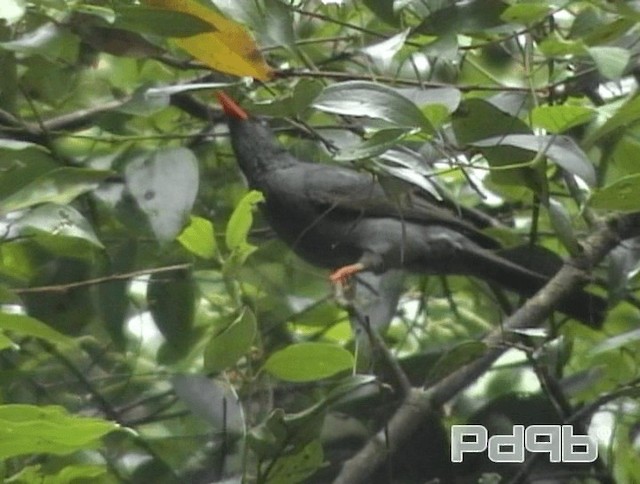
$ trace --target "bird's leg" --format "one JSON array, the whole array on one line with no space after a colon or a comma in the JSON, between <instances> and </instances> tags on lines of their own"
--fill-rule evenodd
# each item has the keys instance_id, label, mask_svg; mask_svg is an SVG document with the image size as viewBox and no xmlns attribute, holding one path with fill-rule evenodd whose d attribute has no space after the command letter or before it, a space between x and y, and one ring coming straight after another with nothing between
<instances>
[{"instance_id":1,"label":"bird's leg","mask_svg":"<svg viewBox=\"0 0 640 484\"><path fill-rule=\"evenodd\" d=\"M344 284L354 275L366 269L366 265L361 262L356 263L348 265L341 267L333 272L330 276L331 282L335 284Z\"/></svg>"},{"instance_id":2,"label":"bird's leg","mask_svg":"<svg viewBox=\"0 0 640 484\"><path fill-rule=\"evenodd\" d=\"M379 273L384 271L384 262L382 256L374 252L368 251L363 254L358 262L341 267L334 271L330 276L331 282L335 284L345 284L354 275L363 271L371 271Z\"/></svg>"}]
</instances>

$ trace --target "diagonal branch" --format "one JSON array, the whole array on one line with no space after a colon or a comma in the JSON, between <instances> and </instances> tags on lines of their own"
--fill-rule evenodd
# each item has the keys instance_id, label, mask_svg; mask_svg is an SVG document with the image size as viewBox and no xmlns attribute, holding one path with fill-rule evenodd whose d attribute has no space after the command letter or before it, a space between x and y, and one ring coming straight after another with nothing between
<instances>
[{"instance_id":1,"label":"diagonal branch","mask_svg":"<svg viewBox=\"0 0 640 484\"><path fill-rule=\"evenodd\" d=\"M587 282L590 271L615 247L625 238L640 235L640 213L613 217L606 223L600 224L584 242L583 251L580 255L567 260L561 270L535 295L504 322L503 329L494 331L484 339L490 349L482 357L451 374L428 390L412 389L403 403L389 421L386 431L387 437L381 432L373 436L369 441L355 456L345 463L338 477L334 482L338 484L349 484L369 481L384 463L388 455L394 453L400 449L418 426L418 422L455 396L489 369L492 365L506 350L504 343L505 338L509 338L509 330L538 326L549 317L558 303Z\"/></svg>"}]
</instances>

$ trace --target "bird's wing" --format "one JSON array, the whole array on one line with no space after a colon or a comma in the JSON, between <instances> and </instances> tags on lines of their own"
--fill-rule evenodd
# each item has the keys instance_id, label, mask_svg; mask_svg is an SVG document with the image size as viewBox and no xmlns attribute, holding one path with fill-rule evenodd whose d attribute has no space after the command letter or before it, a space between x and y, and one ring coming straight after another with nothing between
<instances>
[{"instance_id":1,"label":"bird's wing","mask_svg":"<svg viewBox=\"0 0 640 484\"><path fill-rule=\"evenodd\" d=\"M278 171L271 183L277 184L277 191L286 196L290 204L312 204L318 213L334 213L338 215L355 218L364 217L391 217L400 218L409 222L427 225L443 225L463 233L485 246L496 247L496 243L479 232L477 228L443 206L439 206L423 198L411 197L394 200L383 188L371 174L356 171L351 169L334 166L305 163L300 163Z\"/></svg>"}]
</instances>

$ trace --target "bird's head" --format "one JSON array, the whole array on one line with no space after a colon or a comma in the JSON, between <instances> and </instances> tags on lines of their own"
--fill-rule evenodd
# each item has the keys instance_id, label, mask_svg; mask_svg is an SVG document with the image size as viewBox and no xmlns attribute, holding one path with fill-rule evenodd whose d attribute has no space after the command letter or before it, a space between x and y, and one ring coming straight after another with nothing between
<instances>
[{"instance_id":1,"label":"bird's head","mask_svg":"<svg viewBox=\"0 0 640 484\"><path fill-rule=\"evenodd\" d=\"M259 186L259 178L266 171L291 164L291 156L279 142L271 129L264 123L252 117L224 92L217 92L216 95L227 117L230 133L232 146L238 163L252 186Z\"/></svg>"}]
</instances>

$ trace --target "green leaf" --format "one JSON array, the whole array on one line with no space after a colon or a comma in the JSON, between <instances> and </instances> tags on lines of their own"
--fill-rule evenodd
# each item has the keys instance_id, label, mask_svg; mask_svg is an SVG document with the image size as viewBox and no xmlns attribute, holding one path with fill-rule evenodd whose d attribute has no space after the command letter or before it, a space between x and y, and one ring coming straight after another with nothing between
<instances>
[{"instance_id":1,"label":"green leaf","mask_svg":"<svg viewBox=\"0 0 640 484\"><path fill-rule=\"evenodd\" d=\"M392 128L394 129L384 129L376 132L370 138L363 142L354 146L342 150L333 158L337 161L350 161L374 157L386 151L395 146L409 133L404 129Z\"/></svg>"},{"instance_id":2,"label":"green leaf","mask_svg":"<svg viewBox=\"0 0 640 484\"><path fill-rule=\"evenodd\" d=\"M546 4L523 3L509 6L507 9L502 12L500 18L508 22L519 23L526 25L529 25L537 22L543 19L551 13L551 7Z\"/></svg>"},{"instance_id":3,"label":"green leaf","mask_svg":"<svg viewBox=\"0 0 640 484\"><path fill-rule=\"evenodd\" d=\"M225 241L228 249L233 250L240 249L248 245L247 238L249 231L253 223L253 212L257 204L264 200L264 196L258 191L253 190L247 193L240 201L234 210L228 222L225 237Z\"/></svg>"},{"instance_id":4,"label":"green leaf","mask_svg":"<svg viewBox=\"0 0 640 484\"><path fill-rule=\"evenodd\" d=\"M20 230L20 234L31 235L36 235L36 240L59 255L81 255L82 247L74 242L82 241L99 248L104 248L103 244L98 239L90 223L75 209L68 205L46 204L35 208L20 219L16 225ZM74 247L66 248L75 251L81 250L75 254L70 250L56 250L56 239L59 244L67 244ZM71 242L67 239L77 239Z\"/></svg>"},{"instance_id":5,"label":"green leaf","mask_svg":"<svg viewBox=\"0 0 640 484\"><path fill-rule=\"evenodd\" d=\"M589 353L592 355L596 355L628 346L637 345L640 341L640 329L634 329L605 339L590 349Z\"/></svg>"},{"instance_id":6,"label":"green leaf","mask_svg":"<svg viewBox=\"0 0 640 484\"><path fill-rule=\"evenodd\" d=\"M195 216L191 216L190 223L182 232L177 239L185 248L194 254L204 259L212 259L217 252L217 246L215 237L213 224L208 220Z\"/></svg>"},{"instance_id":7,"label":"green leaf","mask_svg":"<svg viewBox=\"0 0 640 484\"><path fill-rule=\"evenodd\" d=\"M128 30L139 33L156 35L162 37L190 37L199 34L212 31L213 27L207 22L194 15L174 10L169 10L161 8L156 8L139 5L131 6L122 5L117 8L117 16L114 23L114 27Z\"/></svg>"},{"instance_id":8,"label":"green leaf","mask_svg":"<svg viewBox=\"0 0 640 484\"><path fill-rule=\"evenodd\" d=\"M539 48L544 55L548 57L576 56L585 54L587 52L587 48L582 40L567 40L560 36L555 32L540 43Z\"/></svg>"},{"instance_id":9,"label":"green leaf","mask_svg":"<svg viewBox=\"0 0 640 484\"><path fill-rule=\"evenodd\" d=\"M0 42L0 49L16 52L27 55L39 55L51 61L64 61L71 64L75 63L78 55L78 50L79 42L78 38L65 29L52 23L45 23L36 29L28 32L16 40L5 42Z\"/></svg>"},{"instance_id":10,"label":"green leaf","mask_svg":"<svg viewBox=\"0 0 640 484\"><path fill-rule=\"evenodd\" d=\"M313 106L318 109L330 113L354 116L361 116L384 120L402 127L420 128L431 131L432 129L427 120L415 104L394 90L383 85L362 81L349 81L330 85L314 100Z\"/></svg>"},{"instance_id":11,"label":"green leaf","mask_svg":"<svg viewBox=\"0 0 640 484\"><path fill-rule=\"evenodd\" d=\"M486 352L487 348L486 344L478 341L468 341L459 344L442 355L436 362L429 372L427 379L428 382L434 382L450 374L470 362L480 357Z\"/></svg>"},{"instance_id":12,"label":"green leaf","mask_svg":"<svg viewBox=\"0 0 640 484\"><path fill-rule=\"evenodd\" d=\"M264 369L276 377L286 381L303 382L324 379L353 367L354 361L352 354L339 346L322 343L301 343L292 345L271 355L265 364Z\"/></svg>"},{"instance_id":13,"label":"green leaf","mask_svg":"<svg viewBox=\"0 0 640 484\"><path fill-rule=\"evenodd\" d=\"M152 229L157 239L161 242L168 242L173 240L181 231L190 213L197 194L199 178L198 169L198 162L193 152L185 148L171 148L158 151L149 156L139 157L128 164L125 170L126 185L140 208L147 216Z\"/></svg>"},{"instance_id":14,"label":"green leaf","mask_svg":"<svg viewBox=\"0 0 640 484\"><path fill-rule=\"evenodd\" d=\"M170 271L165 271L152 274L147 285L147 302L152 316L156 325L171 347L179 350L186 348L191 341L191 331L193 327L196 307L196 286L191 269L178 269Z\"/></svg>"},{"instance_id":15,"label":"green leaf","mask_svg":"<svg viewBox=\"0 0 640 484\"><path fill-rule=\"evenodd\" d=\"M0 214L4 214L42 203L56 203L62 205L68 204L80 195L95 189L102 180L114 173L109 171L93 170L81 168L63 167L54 170L39 177L0 202Z\"/></svg>"},{"instance_id":16,"label":"green leaf","mask_svg":"<svg viewBox=\"0 0 640 484\"><path fill-rule=\"evenodd\" d=\"M407 38L410 33L410 29L407 28L401 32L382 41L362 48L360 50L361 52L374 59L379 61L384 66L388 66L394 57L401 49L404 45Z\"/></svg>"},{"instance_id":17,"label":"green leaf","mask_svg":"<svg viewBox=\"0 0 640 484\"><path fill-rule=\"evenodd\" d=\"M530 128L523 121L500 109L488 101L480 99L468 99L461 104L458 110L453 114L452 125L458 144L462 146L497 136L503 136L507 134L526 134L531 133Z\"/></svg>"},{"instance_id":18,"label":"green leaf","mask_svg":"<svg viewBox=\"0 0 640 484\"><path fill-rule=\"evenodd\" d=\"M616 80L622 77L631 58L631 54L629 50L619 47L607 46L588 47L588 52L594 61L600 74L606 78L612 80Z\"/></svg>"},{"instance_id":19,"label":"green leaf","mask_svg":"<svg viewBox=\"0 0 640 484\"><path fill-rule=\"evenodd\" d=\"M585 139L584 144L585 146L589 147L603 137L620 128L628 127L629 126L640 119L640 96L634 95L618 109L616 113L611 117L597 130Z\"/></svg>"},{"instance_id":20,"label":"green leaf","mask_svg":"<svg viewBox=\"0 0 640 484\"><path fill-rule=\"evenodd\" d=\"M593 186L596 182L595 170L591 161L576 143L570 138L566 136L538 136L530 134L508 134L472 143L475 146L484 148L500 146L511 146L537 154L544 153L546 157L567 171L582 178L588 185Z\"/></svg>"},{"instance_id":21,"label":"green leaf","mask_svg":"<svg viewBox=\"0 0 640 484\"><path fill-rule=\"evenodd\" d=\"M266 482L274 484L295 484L303 482L317 471L323 463L324 455L321 443L317 439L312 441L301 450L295 454L279 457L271 469Z\"/></svg>"},{"instance_id":22,"label":"green leaf","mask_svg":"<svg viewBox=\"0 0 640 484\"><path fill-rule=\"evenodd\" d=\"M595 112L591 109L585 106L563 105L555 105L551 106L539 106L533 109L531 113L531 120L533 125L544 129L552 133L561 133L573 127L589 122L595 116Z\"/></svg>"},{"instance_id":23,"label":"green leaf","mask_svg":"<svg viewBox=\"0 0 640 484\"><path fill-rule=\"evenodd\" d=\"M48 151L40 145L34 143L6 138L7 139L0 139L0 149L4 149L14 151L20 151L28 149L34 149L42 151Z\"/></svg>"},{"instance_id":24,"label":"green leaf","mask_svg":"<svg viewBox=\"0 0 640 484\"><path fill-rule=\"evenodd\" d=\"M581 247L577 239L573 229L573 224L571 219L564 206L556 200L550 197L548 201L548 205L547 207L551 224L558 238L571 254L576 255L580 253Z\"/></svg>"},{"instance_id":25,"label":"green leaf","mask_svg":"<svg viewBox=\"0 0 640 484\"><path fill-rule=\"evenodd\" d=\"M64 408L55 406L15 405L0 405L0 458L4 459L21 455L47 453L59 455L69 454L76 451L95 447L99 438L119 428L118 424L101 419L80 417L69 414Z\"/></svg>"},{"instance_id":26,"label":"green leaf","mask_svg":"<svg viewBox=\"0 0 640 484\"><path fill-rule=\"evenodd\" d=\"M236 364L239 359L249 351L257 333L257 322L254 314L250 309L245 308L238 318L228 325L222 328L219 328L209 342L204 352L204 364L206 369L211 372L220 372Z\"/></svg>"},{"instance_id":27,"label":"green leaf","mask_svg":"<svg viewBox=\"0 0 640 484\"><path fill-rule=\"evenodd\" d=\"M617 180L613 183L595 192L589 200L589 204L592 208L628 212L634 212L640 210L640 175L628 175Z\"/></svg>"},{"instance_id":28,"label":"green leaf","mask_svg":"<svg viewBox=\"0 0 640 484\"><path fill-rule=\"evenodd\" d=\"M6 331L10 331L21 336L28 336L40 338L54 344L67 345L74 344L74 340L66 336L40 321L34 318L25 315L0 312L0 330Z\"/></svg>"}]
</instances>

